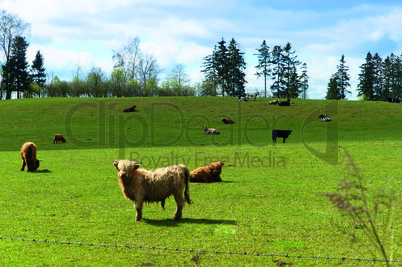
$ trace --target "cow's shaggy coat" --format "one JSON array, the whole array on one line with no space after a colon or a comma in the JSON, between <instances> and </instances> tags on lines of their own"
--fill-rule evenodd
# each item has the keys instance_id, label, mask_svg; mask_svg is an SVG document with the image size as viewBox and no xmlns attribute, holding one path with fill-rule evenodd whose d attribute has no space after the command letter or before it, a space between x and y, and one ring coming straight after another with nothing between
<instances>
[{"instance_id":1,"label":"cow's shaggy coat","mask_svg":"<svg viewBox=\"0 0 402 267\"><path fill-rule=\"evenodd\" d=\"M223 118L222 121L224 124L235 124L235 122L231 119L229 119Z\"/></svg>"},{"instance_id":2,"label":"cow's shaggy coat","mask_svg":"<svg viewBox=\"0 0 402 267\"><path fill-rule=\"evenodd\" d=\"M132 112L136 111L136 105L134 105L130 107L124 109L123 112Z\"/></svg>"},{"instance_id":3,"label":"cow's shaggy coat","mask_svg":"<svg viewBox=\"0 0 402 267\"><path fill-rule=\"evenodd\" d=\"M27 166L27 172L31 172L35 171L39 168L40 162L40 160L36 158L37 153L37 149L36 145L32 142L27 142L22 146L21 150L22 166L21 171L24 171L25 166Z\"/></svg>"},{"instance_id":4,"label":"cow's shaggy coat","mask_svg":"<svg viewBox=\"0 0 402 267\"><path fill-rule=\"evenodd\" d=\"M206 135L219 135L220 133L221 132L213 128L208 128L207 126L203 126L204 131Z\"/></svg>"},{"instance_id":5,"label":"cow's shaggy coat","mask_svg":"<svg viewBox=\"0 0 402 267\"><path fill-rule=\"evenodd\" d=\"M54 137L53 144L58 143L65 143L66 141L63 135L61 134L55 134Z\"/></svg>"},{"instance_id":6,"label":"cow's shaggy coat","mask_svg":"<svg viewBox=\"0 0 402 267\"><path fill-rule=\"evenodd\" d=\"M189 185L190 171L185 165L171 166L150 171L140 168L139 163L125 160L115 161L114 165L118 173L119 184L125 197L134 203L136 211L136 221L140 221L142 218L143 203L160 202L164 209L165 199L172 195L173 195L177 205L176 211L173 217L175 220L179 220L182 215L182 210L185 204L185 199L188 204L192 204L189 194Z\"/></svg>"},{"instance_id":7,"label":"cow's shaggy coat","mask_svg":"<svg viewBox=\"0 0 402 267\"><path fill-rule=\"evenodd\" d=\"M286 137L287 139L290 134L291 134L292 130L272 130L272 135L273 143L277 143L277 138L283 138L283 143L285 143Z\"/></svg>"},{"instance_id":8,"label":"cow's shaggy coat","mask_svg":"<svg viewBox=\"0 0 402 267\"><path fill-rule=\"evenodd\" d=\"M222 182L220 175L222 171L222 167L224 164L223 160L219 162L216 162L208 165L204 167L200 167L194 170L190 173L190 182L207 183L218 182Z\"/></svg>"}]
</instances>

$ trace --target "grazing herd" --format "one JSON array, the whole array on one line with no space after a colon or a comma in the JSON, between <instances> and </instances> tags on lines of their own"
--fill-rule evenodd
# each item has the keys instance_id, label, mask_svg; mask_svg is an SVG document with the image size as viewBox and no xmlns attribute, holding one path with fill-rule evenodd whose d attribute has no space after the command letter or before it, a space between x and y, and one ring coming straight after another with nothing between
<instances>
[{"instance_id":1,"label":"grazing herd","mask_svg":"<svg viewBox=\"0 0 402 267\"><path fill-rule=\"evenodd\" d=\"M124 196L133 202L136 210L136 215L135 220L139 222L142 218L143 203L161 202L163 210L166 198L173 196L175 200L177 207L173 217L176 221L182 217L182 211L186 202L191 205L189 183L207 183L222 182L221 176L224 161L214 162L206 166L197 168L190 172L187 166L183 165L179 165L156 169L151 171L139 167L141 163L125 160L120 160L113 163L114 166L118 173L118 180ZM30 172L36 171L39 167L40 161L37 157L37 146L32 142L27 142L22 146L21 151L22 166L21 171L27 166L27 171ZM274 129L272 132L273 143L276 143L277 138L283 138L283 144L292 132L292 130L282 130ZM219 135L220 131L203 125L205 135ZM282 102L278 99L269 102L269 105L290 106L290 99ZM62 143L66 143L66 139L60 134L54 134L53 144ZM223 124L236 124L232 119L222 118ZM332 121L327 115L320 114L321 121ZM123 110L123 112L132 112L136 110L135 105ZM256 98L258 93L247 95Z\"/></svg>"}]
</instances>

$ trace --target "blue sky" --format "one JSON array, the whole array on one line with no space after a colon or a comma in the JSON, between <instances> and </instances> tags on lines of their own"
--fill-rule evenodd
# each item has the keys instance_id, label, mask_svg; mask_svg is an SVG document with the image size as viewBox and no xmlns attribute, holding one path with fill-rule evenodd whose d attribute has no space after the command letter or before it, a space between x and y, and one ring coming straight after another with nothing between
<instances>
[{"instance_id":1,"label":"blue sky","mask_svg":"<svg viewBox=\"0 0 402 267\"><path fill-rule=\"evenodd\" d=\"M142 51L153 54L157 59L162 71L159 77L162 81L178 63L183 65L193 84L202 80L203 76L200 72L204 57L210 54L217 42L223 38L228 42L234 37L245 54L247 66L247 91L263 90L263 80L255 77L257 59L253 55L265 39L270 47L290 43L301 61L307 63L310 89L307 96L312 99L321 99L325 97L328 82L343 54L350 69L352 95L349 99L356 99L355 89L358 83L359 66L363 63L367 52L378 53L384 58L391 53L401 55L402 28L402 3L396 0L372 1L345 1L255 0L249 1L235 0L206 0L202 1L188 0L156 0L152 1L144 0L80 0L58 1L36 0L2 0L0 4L0 8L17 15L32 25L31 35L29 39L28 60L32 61L37 50L41 50L45 60L45 66L49 74L56 75L63 80L71 80L76 69L80 66L84 76L93 67L100 67L109 75L112 70L112 60L113 50L118 50L128 43L129 39L136 36L140 38Z\"/></svg>"}]
</instances>

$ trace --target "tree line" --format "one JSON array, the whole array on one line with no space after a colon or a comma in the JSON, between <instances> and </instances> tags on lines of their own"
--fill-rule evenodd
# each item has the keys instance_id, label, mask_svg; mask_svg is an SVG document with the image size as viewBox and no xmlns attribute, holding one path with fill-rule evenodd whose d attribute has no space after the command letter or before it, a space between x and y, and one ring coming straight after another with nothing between
<instances>
[{"instance_id":1,"label":"tree line","mask_svg":"<svg viewBox=\"0 0 402 267\"><path fill-rule=\"evenodd\" d=\"M308 85L307 65L298 60L295 51L292 51L292 46L289 42L285 46L275 45L271 51L265 40L264 40L256 54L258 61L256 76L264 78L264 96L267 97L267 80L272 78L273 82L270 88L274 97L295 98L301 97L306 99L307 95ZM202 71L205 75L205 79L201 84L201 95L206 96L226 95L233 96L244 96L245 92L246 74L245 75L246 65L244 58L244 53L240 50L239 45L233 37L228 46L226 46L226 42L223 38L215 47L211 55L205 56Z\"/></svg>"}]
</instances>

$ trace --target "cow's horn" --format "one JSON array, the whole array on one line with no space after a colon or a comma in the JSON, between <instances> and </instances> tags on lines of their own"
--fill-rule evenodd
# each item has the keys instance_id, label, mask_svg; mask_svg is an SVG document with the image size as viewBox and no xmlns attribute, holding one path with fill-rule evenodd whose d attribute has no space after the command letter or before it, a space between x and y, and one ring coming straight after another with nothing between
<instances>
[{"instance_id":1,"label":"cow's horn","mask_svg":"<svg viewBox=\"0 0 402 267\"><path fill-rule=\"evenodd\" d=\"M114 160L113 161L113 162L117 162L118 163L120 161Z\"/></svg>"},{"instance_id":2,"label":"cow's horn","mask_svg":"<svg viewBox=\"0 0 402 267\"><path fill-rule=\"evenodd\" d=\"M224 160L220 161L222 162L226 161Z\"/></svg>"},{"instance_id":3,"label":"cow's horn","mask_svg":"<svg viewBox=\"0 0 402 267\"><path fill-rule=\"evenodd\" d=\"M44 160L39 160L39 162L42 162Z\"/></svg>"}]
</instances>

